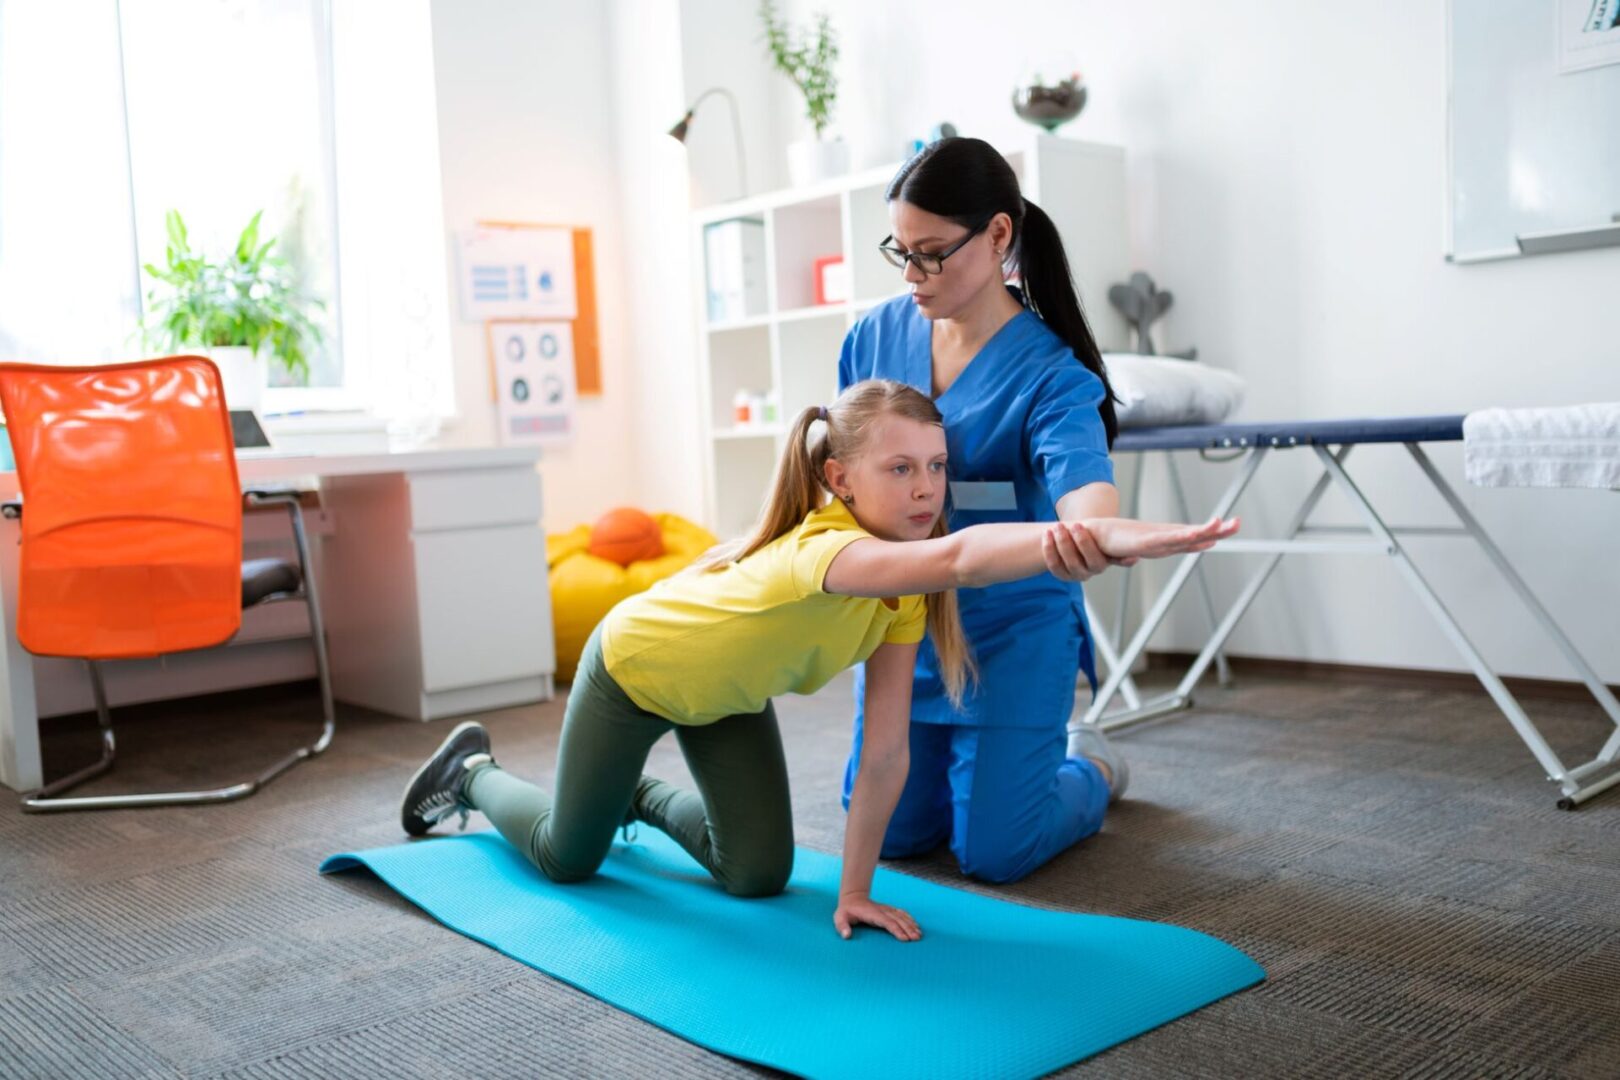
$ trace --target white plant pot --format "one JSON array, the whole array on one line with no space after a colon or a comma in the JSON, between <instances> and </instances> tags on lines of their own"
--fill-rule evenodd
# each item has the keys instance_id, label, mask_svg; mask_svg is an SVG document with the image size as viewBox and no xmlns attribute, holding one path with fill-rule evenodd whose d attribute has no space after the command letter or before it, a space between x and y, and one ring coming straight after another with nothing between
<instances>
[{"instance_id":1,"label":"white plant pot","mask_svg":"<svg viewBox=\"0 0 1620 1080\"><path fill-rule=\"evenodd\" d=\"M848 146L841 137L818 139L812 137L795 141L788 145L788 164L790 184L795 187L802 187L846 174L851 166Z\"/></svg>"},{"instance_id":2,"label":"white plant pot","mask_svg":"<svg viewBox=\"0 0 1620 1080\"><path fill-rule=\"evenodd\" d=\"M256 355L251 348L244 346L211 348L204 352L220 370L226 403L232 410L259 410L268 382L269 357Z\"/></svg>"}]
</instances>

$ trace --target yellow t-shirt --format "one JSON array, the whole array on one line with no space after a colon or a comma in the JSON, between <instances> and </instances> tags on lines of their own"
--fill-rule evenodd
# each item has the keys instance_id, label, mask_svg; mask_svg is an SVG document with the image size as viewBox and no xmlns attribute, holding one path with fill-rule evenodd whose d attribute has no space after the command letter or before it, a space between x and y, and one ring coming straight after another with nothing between
<instances>
[{"instance_id":1,"label":"yellow t-shirt","mask_svg":"<svg viewBox=\"0 0 1620 1080\"><path fill-rule=\"evenodd\" d=\"M880 599L829 594L821 588L831 560L848 544L868 535L843 504L836 501L808 515L801 525L747 557L719 570L681 573L619 603L604 619L601 643L607 671L638 706L675 723L701 726L730 715L758 712L772 696L787 692L812 694L842 670L869 658L881 643L916 643L925 636L926 600L920 596Z\"/></svg>"}]
</instances>

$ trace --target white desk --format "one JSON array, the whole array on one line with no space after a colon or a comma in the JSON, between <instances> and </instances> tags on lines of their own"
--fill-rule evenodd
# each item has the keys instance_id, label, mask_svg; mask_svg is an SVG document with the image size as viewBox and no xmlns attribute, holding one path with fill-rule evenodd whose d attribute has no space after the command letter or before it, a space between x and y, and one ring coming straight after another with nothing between
<instances>
[{"instance_id":1,"label":"white desk","mask_svg":"<svg viewBox=\"0 0 1620 1080\"><path fill-rule=\"evenodd\" d=\"M320 488L322 511L308 518L329 648L334 694L338 700L420 721L550 699L555 668L537 450L529 447L238 458L243 487L294 484ZM272 604L245 613L243 630L229 647L107 666L113 707L121 703L313 677L302 604ZM31 657L15 640L19 523L0 520L0 603L3 607L4 650L0 657L0 784L24 791L40 786L39 715L65 711L81 692L88 708L87 681L78 662ZM15 472L0 473L0 500L18 497ZM244 547L273 546L278 541L249 525Z\"/></svg>"}]
</instances>

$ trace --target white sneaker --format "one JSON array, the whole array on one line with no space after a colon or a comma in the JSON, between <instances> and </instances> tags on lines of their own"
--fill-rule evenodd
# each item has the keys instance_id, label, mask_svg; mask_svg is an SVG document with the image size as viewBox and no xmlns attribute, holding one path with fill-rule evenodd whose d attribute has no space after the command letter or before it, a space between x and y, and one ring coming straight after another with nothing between
<instances>
[{"instance_id":1,"label":"white sneaker","mask_svg":"<svg viewBox=\"0 0 1620 1080\"><path fill-rule=\"evenodd\" d=\"M1122 797L1129 783L1129 767L1124 757L1098 727L1089 724L1077 723L1070 727L1067 750L1067 755L1070 759L1084 757L1094 759L1105 765L1111 778L1109 803L1113 803Z\"/></svg>"}]
</instances>

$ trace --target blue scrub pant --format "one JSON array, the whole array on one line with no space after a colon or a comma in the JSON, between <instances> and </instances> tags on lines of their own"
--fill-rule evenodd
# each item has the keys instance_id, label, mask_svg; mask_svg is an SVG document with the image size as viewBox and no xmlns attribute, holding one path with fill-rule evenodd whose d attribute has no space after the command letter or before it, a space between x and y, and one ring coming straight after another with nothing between
<instances>
[{"instance_id":1,"label":"blue scrub pant","mask_svg":"<svg viewBox=\"0 0 1620 1080\"><path fill-rule=\"evenodd\" d=\"M901 858L926 853L948 839L964 875L1001 884L1021 879L1064 850L1101 829L1110 791L1101 771L1087 759L1065 759L1066 743L1062 730L1019 727L963 726L913 722L910 726L910 770L880 853L885 858ZM843 798L846 811L858 768L863 730L857 723L852 751L846 770Z\"/></svg>"}]
</instances>

